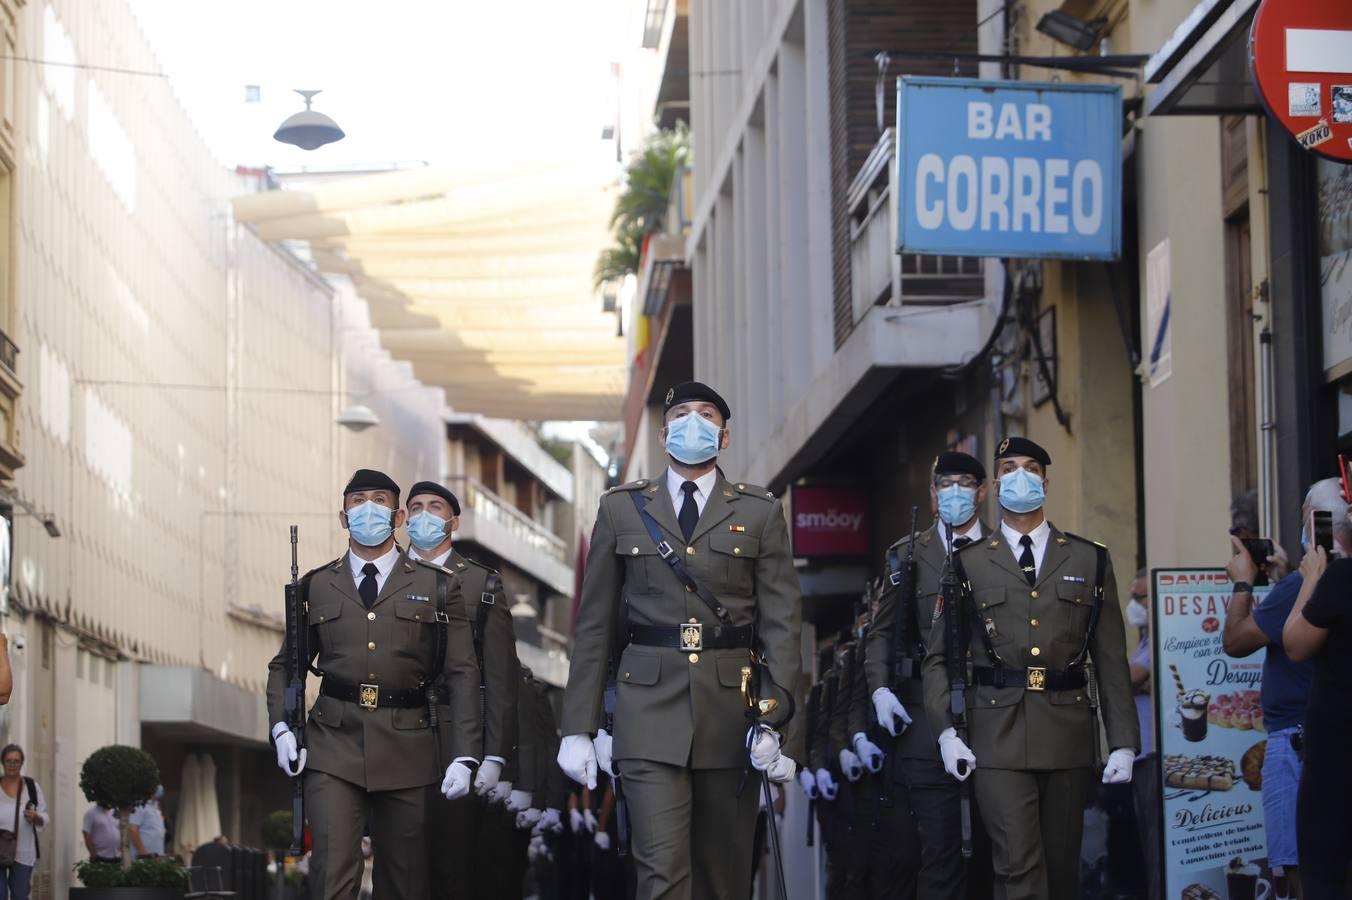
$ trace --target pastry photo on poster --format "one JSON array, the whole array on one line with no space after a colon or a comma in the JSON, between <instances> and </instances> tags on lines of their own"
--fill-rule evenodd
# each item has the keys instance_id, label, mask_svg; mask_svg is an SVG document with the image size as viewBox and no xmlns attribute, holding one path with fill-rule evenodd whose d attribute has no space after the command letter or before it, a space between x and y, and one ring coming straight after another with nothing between
<instances>
[{"instance_id":1,"label":"pastry photo on poster","mask_svg":"<svg viewBox=\"0 0 1352 900\"><path fill-rule=\"evenodd\" d=\"M1161 569L1152 571L1154 640L1154 696L1160 767L1165 897L1188 900L1259 900L1270 896L1271 873L1268 868L1261 789L1267 735L1260 700L1263 652L1239 659L1225 655L1221 637L1233 586L1223 568ZM1268 589L1255 589L1255 602L1261 603Z\"/></svg>"}]
</instances>

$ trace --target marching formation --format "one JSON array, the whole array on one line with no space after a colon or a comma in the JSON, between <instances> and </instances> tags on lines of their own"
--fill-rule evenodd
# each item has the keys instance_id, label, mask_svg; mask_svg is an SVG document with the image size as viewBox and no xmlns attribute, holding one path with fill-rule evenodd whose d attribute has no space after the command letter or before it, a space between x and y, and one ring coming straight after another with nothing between
<instances>
[{"instance_id":1,"label":"marching formation","mask_svg":"<svg viewBox=\"0 0 1352 900\"><path fill-rule=\"evenodd\" d=\"M848 632L822 651L815 684L804 678L801 600L782 502L763 487L729 479L716 463L731 439L729 406L712 388L691 381L667 392L662 437L670 461L663 472L610 489L601 500L582 585L568 683L559 717L518 656L499 575L455 551L459 500L438 482L417 482L401 507L401 488L381 472L359 470L343 490L340 521L351 539L344 554L298 578L288 590L288 637L269 667L268 706L278 765L297 781L297 848L308 825L311 895L318 900L357 897L364 833L375 845L374 894L380 899L520 896L528 858L583 844L624 851L632 865L626 893L646 900L749 897L753 880L758 816L776 806L772 784L799 783L812 808L806 836L767 835L782 897L784 847L824 842L832 897L1075 897L1082 819L1092 777L1108 783L1129 781L1139 739L1112 566L1106 548L1057 529L1043 515L1051 459L1023 437L1003 440L995 459L1001 522L992 529L978 518L990 486L980 460L949 451L936 458L930 492L934 523L897 539ZM560 896L588 896L585 880L578 887L559 859ZM321 678L314 706L304 714L306 674ZM406 524L409 547L397 544L394 530Z\"/></svg>"}]
</instances>

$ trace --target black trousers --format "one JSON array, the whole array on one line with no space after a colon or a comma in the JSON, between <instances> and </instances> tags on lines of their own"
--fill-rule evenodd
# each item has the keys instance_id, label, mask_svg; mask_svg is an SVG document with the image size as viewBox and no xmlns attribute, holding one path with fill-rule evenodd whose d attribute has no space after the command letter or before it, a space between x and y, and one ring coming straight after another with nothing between
<instances>
[{"instance_id":1,"label":"black trousers","mask_svg":"<svg viewBox=\"0 0 1352 900\"><path fill-rule=\"evenodd\" d=\"M476 900L490 896L482 882L483 867L478 861L482 849L480 845L483 834L481 823L483 814L479 799L472 794L449 802L440 793L437 785L429 788L427 805L428 865L432 900Z\"/></svg>"}]
</instances>

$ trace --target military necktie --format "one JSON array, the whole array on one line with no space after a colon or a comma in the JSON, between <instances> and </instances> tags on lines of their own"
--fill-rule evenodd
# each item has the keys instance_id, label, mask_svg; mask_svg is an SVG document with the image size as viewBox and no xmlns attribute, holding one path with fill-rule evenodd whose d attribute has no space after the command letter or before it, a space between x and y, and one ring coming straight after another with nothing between
<instances>
[{"instance_id":1,"label":"military necktie","mask_svg":"<svg viewBox=\"0 0 1352 900\"><path fill-rule=\"evenodd\" d=\"M957 537L953 542L953 546L954 550L959 550L971 543L972 543L972 539L964 536L962 537Z\"/></svg>"},{"instance_id":2,"label":"military necktie","mask_svg":"<svg viewBox=\"0 0 1352 900\"><path fill-rule=\"evenodd\" d=\"M1020 539L1020 543L1023 549L1018 562L1030 587L1036 583L1036 568L1034 556L1032 550L1032 540L1030 535L1023 535Z\"/></svg>"},{"instance_id":3,"label":"military necktie","mask_svg":"<svg viewBox=\"0 0 1352 900\"><path fill-rule=\"evenodd\" d=\"M699 509L693 493L699 488L693 481L686 481L681 485L681 489L685 495L681 508L678 514L678 519L684 538L688 543L696 526L699 516Z\"/></svg>"},{"instance_id":4,"label":"military necktie","mask_svg":"<svg viewBox=\"0 0 1352 900\"><path fill-rule=\"evenodd\" d=\"M374 605L378 596L378 585L377 581L378 569L374 563L367 562L363 567L362 571L364 576L359 586L359 593L366 609L371 609Z\"/></svg>"}]
</instances>

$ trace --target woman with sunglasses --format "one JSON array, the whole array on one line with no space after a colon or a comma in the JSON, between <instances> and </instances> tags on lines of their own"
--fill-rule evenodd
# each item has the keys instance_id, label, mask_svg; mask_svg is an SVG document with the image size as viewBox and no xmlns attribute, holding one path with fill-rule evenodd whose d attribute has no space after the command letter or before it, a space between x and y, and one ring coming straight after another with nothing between
<instances>
[{"instance_id":1,"label":"woman with sunglasses","mask_svg":"<svg viewBox=\"0 0 1352 900\"><path fill-rule=\"evenodd\" d=\"M48 823L48 815L43 792L36 782L21 775L25 757L23 749L14 743L0 749L0 761L3 765L3 774L0 778L0 828L9 828L17 821L17 847L14 864L0 868L0 900L29 900L30 886L33 869L40 852L38 835Z\"/></svg>"}]
</instances>

